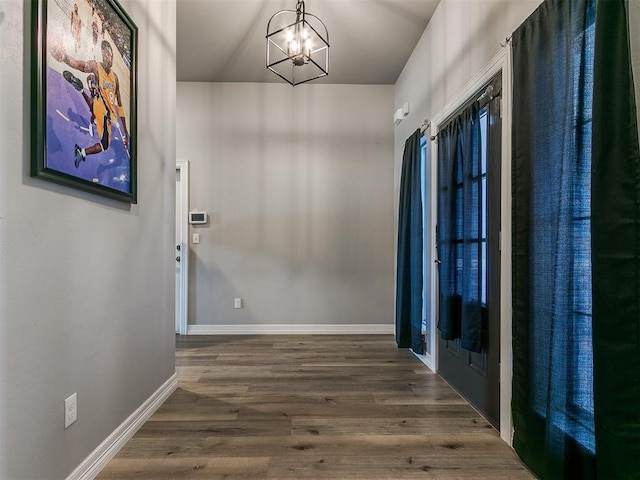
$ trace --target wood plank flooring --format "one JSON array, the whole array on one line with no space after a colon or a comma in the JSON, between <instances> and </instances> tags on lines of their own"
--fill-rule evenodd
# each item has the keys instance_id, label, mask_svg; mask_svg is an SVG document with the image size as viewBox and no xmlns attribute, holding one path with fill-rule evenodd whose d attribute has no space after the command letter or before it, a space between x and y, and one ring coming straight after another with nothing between
<instances>
[{"instance_id":1,"label":"wood plank flooring","mask_svg":"<svg viewBox=\"0 0 640 480\"><path fill-rule=\"evenodd\" d=\"M335 480L448 479L533 479L510 448L500 440L498 433L438 376L431 373L409 351L396 349L393 337L384 335L350 336L201 336L177 337L176 362L180 386L97 477L101 479L143 479L276 480L330 479Z\"/></svg>"}]
</instances>

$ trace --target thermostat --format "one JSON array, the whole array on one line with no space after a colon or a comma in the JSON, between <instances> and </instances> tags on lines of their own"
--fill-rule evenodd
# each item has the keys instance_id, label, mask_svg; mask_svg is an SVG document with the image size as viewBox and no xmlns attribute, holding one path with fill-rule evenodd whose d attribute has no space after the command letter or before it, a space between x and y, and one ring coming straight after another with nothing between
<instances>
[{"instance_id":1,"label":"thermostat","mask_svg":"<svg viewBox=\"0 0 640 480\"><path fill-rule=\"evenodd\" d=\"M208 216L206 212L198 211L191 211L193 212L189 212L189 223L192 224L203 224L207 223L208 217Z\"/></svg>"}]
</instances>

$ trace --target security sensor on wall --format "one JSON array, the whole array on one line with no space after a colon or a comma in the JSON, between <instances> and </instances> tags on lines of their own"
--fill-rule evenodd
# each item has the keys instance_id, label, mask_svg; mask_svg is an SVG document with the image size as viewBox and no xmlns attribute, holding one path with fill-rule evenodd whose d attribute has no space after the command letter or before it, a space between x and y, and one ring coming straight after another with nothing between
<instances>
[{"instance_id":1,"label":"security sensor on wall","mask_svg":"<svg viewBox=\"0 0 640 480\"><path fill-rule=\"evenodd\" d=\"M402 121L409 113L409 103L405 102L403 106L397 109L394 114L394 123L395 125L399 125Z\"/></svg>"},{"instance_id":2,"label":"security sensor on wall","mask_svg":"<svg viewBox=\"0 0 640 480\"><path fill-rule=\"evenodd\" d=\"M395 125L399 125L402 121L404 117L403 115L402 108L399 108L394 114L394 123Z\"/></svg>"}]
</instances>

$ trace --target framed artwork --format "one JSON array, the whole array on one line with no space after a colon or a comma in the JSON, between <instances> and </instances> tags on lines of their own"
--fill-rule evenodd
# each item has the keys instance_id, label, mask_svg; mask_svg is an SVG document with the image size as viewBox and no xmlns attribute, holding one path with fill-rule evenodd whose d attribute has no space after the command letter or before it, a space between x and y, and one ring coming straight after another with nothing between
<instances>
[{"instance_id":1,"label":"framed artwork","mask_svg":"<svg viewBox=\"0 0 640 480\"><path fill-rule=\"evenodd\" d=\"M32 135L31 176L91 192L130 203L137 203L136 125L137 27L116 0L35 0L33 4L32 123Z\"/></svg>"}]
</instances>

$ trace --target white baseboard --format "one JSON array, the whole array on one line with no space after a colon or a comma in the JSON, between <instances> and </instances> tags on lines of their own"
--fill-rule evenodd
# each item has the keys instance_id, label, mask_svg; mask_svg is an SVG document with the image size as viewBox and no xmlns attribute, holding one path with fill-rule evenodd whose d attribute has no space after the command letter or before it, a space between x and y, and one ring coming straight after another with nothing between
<instances>
[{"instance_id":1,"label":"white baseboard","mask_svg":"<svg viewBox=\"0 0 640 480\"><path fill-rule=\"evenodd\" d=\"M437 373L436 370L433 357L421 354L418 354L410 350L413 355L419 360L433 373Z\"/></svg>"},{"instance_id":2,"label":"white baseboard","mask_svg":"<svg viewBox=\"0 0 640 480\"><path fill-rule=\"evenodd\" d=\"M177 373L173 375L95 449L67 478L67 480L91 480L95 478L106 465L148 419L164 402L177 388Z\"/></svg>"},{"instance_id":3,"label":"white baseboard","mask_svg":"<svg viewBox=\"0 0 640 480\"><path fill-rule=\"evenodd\" d=\"M297 334L336 335L355 334L359 335L374 334L395 334L395 326L392 324L352 324L348 325L342 324L317 324L309 325L303 324L297 325L275 324L269 325L189 325L187 329L187 335L293 335Z\"/></svg>"}]
</instances>

